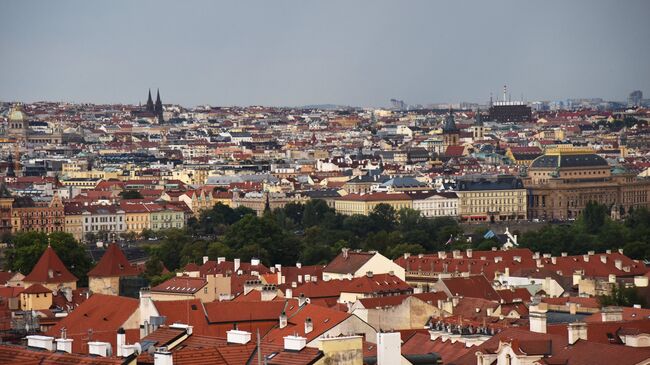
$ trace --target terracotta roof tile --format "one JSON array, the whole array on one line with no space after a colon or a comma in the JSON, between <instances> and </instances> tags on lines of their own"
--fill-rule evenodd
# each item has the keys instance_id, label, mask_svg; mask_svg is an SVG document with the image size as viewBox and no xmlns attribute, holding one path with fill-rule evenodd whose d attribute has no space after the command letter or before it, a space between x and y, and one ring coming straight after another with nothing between
<instances>
[{"instance_id":1,"label":"terracotta roof tile","mask_svg":"<svg viewBox=\"0 0 650 365\"><path fill-rule=\"evenodd\" d=\"M39 260L30 273L24 278L24 282L53 283L76 282L78 279L71 273L67 269L52 247L49 245L39 259Z\"/></svg>"},{"instance_id":2,"label":"terracotta roof tile","mask_svg":"<svg viewBox=\"0 0 650 365\"><path fill-rule=\"evenodd\" d=\"M124 254L117 244L110 244L100 260L97 264L88 274L89 277L113 277L132 276L136 276L140 273L135 267L131 266Z\"/></svg>"}]
</instances>

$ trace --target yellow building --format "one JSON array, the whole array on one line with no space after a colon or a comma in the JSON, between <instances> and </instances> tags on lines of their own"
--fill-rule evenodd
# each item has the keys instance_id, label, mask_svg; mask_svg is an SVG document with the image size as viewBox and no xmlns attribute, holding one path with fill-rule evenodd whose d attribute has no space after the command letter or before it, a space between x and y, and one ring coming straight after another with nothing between
<instances>
[{"instance_id":1,"label":"yellow building","mask_svg":"<svg viewBox=\"0 0 650 365\"><path fill-rule=\"evenodd\" d=\"M64 226L64 231L73 235L76 240L81 241L84 239L83 234L83 207L76 205L65 205L64 208L65 215Z\"/></svg>"},{"instance_id":2,"label":"yellow building","mask_svg":"<svg viewBox=\"0 0 650 365\"><path fill-rule=\"evenodd\" d=\"M150 217L151 213L147 206L149 204L141 203L134 203L122 201L119 207L125 212L125 216L126 232L132 232L138 234L142 233L143 229L150 229Z\"/></svg>"},{"instance_id":3,"label":"yellow building","mask_svg":"<svg viewBox=\"0 0 650 365\"><path fill-rule=\"evenodd\" d=\"M40 310L47 310L52 306L53 300L52 296L53 294L51 290L40 284L37 283L32 285L23 291L20 295L20 300L21 310L25 311Z\"/></svg>"},{"instance_id":4,"label":"yellow building","mask_svg":"<svg viewBox=\"0 0 650 365\"><path fill-rule=\"evenodd\" d=\"M459 211L461 220L466 221L502 221L526 219L527 215L527 208L526 189L524 188L522 180L514 176L497 176L490 178L483 177L479 179L468 178L458 180L457 194L459 197Z\"/></svg>"},{"instance_id":5,"label":"yellow building","mask_svg":"<svg viewBox=\"0 0 650 365\"><path fill-rule=\"evenodd\" d=\"M412 208L412 199L409 195L399 192L392 193L380 192L364 194L349 194L335 200L335 210L341 214L352 215L356 214L367 215L379 204L387 204L391 206L397 211L403 208Z\"/></svg>"},{"instance_id":6,"label":"yellow building","mask_svg":"<svg viewBox=\"0 0 650 365\"><path fill-rule=\"evenodd\" d=\"M613 169L606 160L589 149L568 147L548 150L545 155L535 159L528 170L528 176L524 182L531 195L528 201L529 219L557 219L561 220L577 218L590 201L605 205L612 208L612 217L623 217L631 208L650 207L650 180L638 178L635 173L618 168Z\"/></svg>"}]
</instances>

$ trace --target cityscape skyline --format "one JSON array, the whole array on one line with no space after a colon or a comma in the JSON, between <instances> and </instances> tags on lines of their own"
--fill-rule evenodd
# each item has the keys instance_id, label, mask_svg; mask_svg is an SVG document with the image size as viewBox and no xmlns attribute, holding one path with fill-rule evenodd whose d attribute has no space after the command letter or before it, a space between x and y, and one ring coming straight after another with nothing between
<instances>
[{"instance_id":1,"label":"cityscape skyline","mask_svg":"<svg viewBox=\"0 0 650 365\"><path fill-rule=\"evenodd\" d=\"M144 101L142 90L159 88L165 91L165 101L179 105L286 106L329 104L384 108L392 97L414 104L470 102L485 103L492 95L498 99L503 84L507 84L513 99L552 100L595 97L622 102L632 90L650 90L650 71L643 62L650 54L644 40L650 38L650 30L642 21L650 8L647 2L584 2L536 4L501 2L464 4L415 2L407 5L378 2L302 4L291 2L270 5L262 3L228 5L198 2L190 7L161 1L130 3L92 4L69 1L52 4L36 1L0 5L12 17L0 25L0 48L5 51L0 72L0 99L10 101L50 101L136 104Z\"/></svg>"}]
</instances>

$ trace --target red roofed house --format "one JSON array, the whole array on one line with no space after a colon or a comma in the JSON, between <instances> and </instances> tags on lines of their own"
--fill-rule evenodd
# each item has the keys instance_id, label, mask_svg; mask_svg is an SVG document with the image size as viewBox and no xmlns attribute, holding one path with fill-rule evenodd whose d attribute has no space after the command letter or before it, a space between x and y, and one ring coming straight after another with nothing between
<instances>
[{"instance_id":1,"label":"red roofed house","mask_svg":"<svg viewBox=\"0 0 650 365\"><path fill-rule=\"evenodd\" d=\"M475 276L443 278L433 285L435 290L445 292L449 297L456 296L479 298L499 302L501 298L488 281L483 275L473 275Z\"/></svg>"},{"instance_id":2,"label":"red roofed house","mask_svg":"<svg viewBox=\"0 0 650 365\"><path fill-rule=\"evenodd\" d=\"M49 289L40 284L37 283L32 285L26 289L20 294L21 302L21 309L24 311L40 310L44 310L49 309L52 305L52 290Z\"/></svg>"},{"instance_id":3,"label":"red roofed house","mask_svg":"<svg viewBox=\"0 0 650 365\"><path fill-rule=\"evenodd\" d=\"M57 291L63 288L68 288L72 290L76 289L76 283L78 279L67 269L52 247L48 245L48 246L32 270L23 280L25 287L38 283L53 291Z\"/></svg>"},{"instance_id":4,"label":"red roofed house","mask_svg":"<svg viewBox=\"0 0 650 365\"><path fill-rule=\"evenodd\" d=\"M102 257L95 267L88 273L89 279L89 289L94 293L98 293L110 295L119 295L120 283L120 279L123 277L137 276L139 273L135 267L131 266L124 254L117 244L110 244Z\"/></svg>"},{"instance_id":5,"label":"red roofed house","mask_svg":"<svg viewBox=\"0 0 650 365\"><path fill-rule=\"evenodd\" d=\"M45 333L47 336L60 337L62 327L66 329L67 337L73 340L72 347L72 353L88 353L89 347L87 342L94 341L107 342L111 344L112 348L116 350L116 337L118 329L123 328L126 333L126 343L136 343L139 338L139 320L140 316L139 301L136 299L111 295L94 294Z\"/></svg>"},{"instance_id":6,"label":"red roofed house","mask_svg":"<svg viewBox=\"0 0 650 365\"><path fill-rule=\"evenodd\" d=\"M384 256L377 252L368 252L354 251L344 248L341 253L330 262L323 270L323 280L343 279L366 276L369 271L375 274L386 274L391 273L401 280L405 280L405 269Z\"/></svg>"}]
</instances>

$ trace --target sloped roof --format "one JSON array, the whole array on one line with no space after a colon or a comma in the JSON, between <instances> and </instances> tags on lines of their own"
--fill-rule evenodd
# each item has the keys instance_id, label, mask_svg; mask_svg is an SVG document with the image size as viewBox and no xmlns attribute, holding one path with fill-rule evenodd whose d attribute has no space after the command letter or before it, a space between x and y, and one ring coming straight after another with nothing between
<instances>
[{"instance_id":1,"label":"sloped roof","mask_svg":"<svg viewBox=\"0 0 650 365\"><path fill-rule=\"evenodd\" d=\"M373 257L376 253L348 251L347 253L341 253L334 258L323 270L323 272L339 273L340 274L355 273Z\"/></svg>"},{"instance_id":2,"label":"sloped roof","mask_svg":"<svg viewBox=\"0 0 650 365\"><path fill-rule=\"evenodd\" d=\"M88 274L89 277L110 277L133 276L137 276L139 273L135 267L131 266L124 254L117 244L110 244L108 248L98 263Z\"/></svg>"},{"instance_id":3,"label":"sloped roof","mask_svg":"<svg viewBox=\"0 0 650 365\"><path fill-rule=\"evenodd\" d=\"M495 301L499 301L501 298L493 288L484 275L476 275L474 276L464 277L444 278L440 280L445 285L452 295L460 295L464 297L479 298Z\"/></svg>"},{"instance_id":4,"label":"sloped roof","mask_svg":"<svg viewBox=\"0 0 650 365\"><path fill-rule=\"evenodd\" d=\"M21 293L30 294L34 294L49 293L53 292L51 290L38 283L35 283L30 286Z\"/></svg>"},{"instance_id":5,"label":"sloped roof","mask_svg":"<svg viewBox=\"0 0 650 365\"><path fill-rule=\"evenodd\" d=\"M67 331L68 337L73 339L73 352L80 353L87 353L88 349L86 344L90 329L92 329L92 336L93 340L110 342L115 349L116 343L116 335L117 331L138 308L140 300L131 298L111 295L98 294L94 294L81 304L68 315L47 331L45 335L59 337L61 328L65 327ZM135 338L130 341L136 341L139 336L139 330L135 330ZM127 328L127 341L131 334Z\"/></svg>"},{"instance_id":6,"label":"sloped roof","mask_svg":"<svg viewBox=\"0 0 650 365\"><path fill-rule=\"evenodd\" d=\"M14 345L0 344L0 363L7 365L54 365L59 364L92 365L116 365L124 363L124 359L115 357L106 358L76 354L70 354L62 352L51 352Z\"/></svg>"},{"instance_id":7,"label":"sloped roof","mask_svg":"<svg viewBox=\"0 0 650 365\"><path fill-rule=\"evenodd\" d=\"M46 249L39 259L39 260L30 273L24 278L24 282L55 283L76 282L78 279L71 273L67 269L52 247L48 245Z\"/></svg>"}]
</instances>

